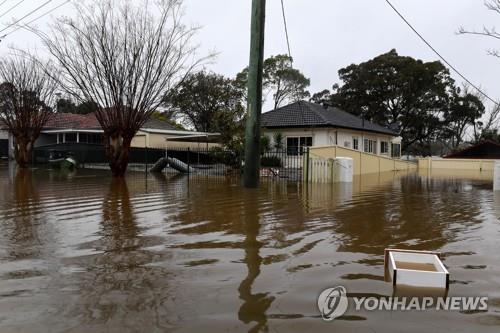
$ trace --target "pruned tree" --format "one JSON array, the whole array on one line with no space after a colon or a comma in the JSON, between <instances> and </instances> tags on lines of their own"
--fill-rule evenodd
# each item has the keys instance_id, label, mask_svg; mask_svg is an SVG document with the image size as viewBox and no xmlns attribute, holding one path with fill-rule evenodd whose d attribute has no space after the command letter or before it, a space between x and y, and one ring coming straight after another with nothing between
<instances>
[{"instance_id":1,"label":"pruned tree","mask_svg":"<svg viewBox=\"0 0 500 333\"><path fill-rule=\"evenodd\" d=\"M49 120L52 115L52 107L55 103L57 84L57 71L48 63L43 63L32 56L18 52L14 52L0 60L0 120L12 135L15 141L14 146L14 156L19 167L27 168L35 142L44 126ZM51 75L47 74L46 70L51 70Z\"/></svg>"},{"instance_id":2,"label":"pruned tree","mask_svg":"<svg viewBox=\"0 0 500 333\"><path fill-rule=\"evenodd\" d=\"M192 45L192 39L197 29L182 24L182 0L137 1L101 0L88 5L81 3L75 4L78 15L74 18L60 17L52 25L52 29L47 33L36 31L53 57L57 60L63 71L60 82L65 91L78 100L91 102L97 104L96 117L104 132L104 144L113 176L124 176L128 163L131 140L151 115L161 106L165 92L174 88L198 65L207 58L196 58L196 47Z\"/></svg>"}]
</instances>

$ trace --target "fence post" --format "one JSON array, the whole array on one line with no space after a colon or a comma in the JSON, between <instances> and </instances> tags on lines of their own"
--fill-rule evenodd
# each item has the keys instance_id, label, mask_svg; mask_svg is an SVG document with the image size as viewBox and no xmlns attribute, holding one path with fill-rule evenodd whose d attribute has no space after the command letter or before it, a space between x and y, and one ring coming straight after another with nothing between
<instances>
[{"instance_id":1,"label":"fence post","mask_svg":"<svg viewBox=\"0 0 500 333\"><path fill-rule=\"evenodd\" d=\"M189 146L187 150L188 151L187 162L188 168L187 172L189 176L190 172L190 148Z\"/></svg>"},{"instance_id":2,"label":"fence post","mask_svg":"<svg viewBox=\"0 0 500 333\"><path fill-rule=\"evenodd\" d=\"M304 165L305 163L304 169L305 167L305 181L308 182L309 180L309 161L310 151L310 147L307 147L306 150L305 158Z\"/></svg>"}]
</instances>

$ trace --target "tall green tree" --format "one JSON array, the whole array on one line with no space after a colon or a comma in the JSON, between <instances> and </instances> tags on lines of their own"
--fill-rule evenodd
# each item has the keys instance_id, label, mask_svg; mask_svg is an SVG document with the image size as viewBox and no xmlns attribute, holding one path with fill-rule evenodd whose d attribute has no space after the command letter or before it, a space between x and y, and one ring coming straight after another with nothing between
<instances>
[{"instance_id":1,"label":"tall green tree","mask_svg":"<svg viewBox=\"0 0 500 333\"><path fill-rule=\"evenodd\" d=\"M293 59L287 55L276 55L268 58L264 61L263 76L263 88L265 91L265 95L271 93L273 97L274 105L275 109L289 102L294 102L309 97L310 93L306 90L310 85L310 80L299 70L292 67ZM248 73L248 68L246 68L236 76L236 83L242 88L246 87Z\"/></svg>"},{"instance_id":2,"label":"tall green tree","mask_svg":"<svg viewBox=\"0 0 500 333\"><path fill-rule=\"evenodd\" d=\"M243 91L232 79L213 73L203 71L189 75L178 87L169 92L165 97L165 101L168 108L175 109L183 124L202 132L217 132L221 134L223 143L230 146L235 142L232 141L241 139L243 128L243 118L245 113Z\"/></svg>"},{"instance_id":3,"label":"tall green tree","mask_svg":"<svg viewBox=\"0 0 500 333\"><path fill-rule=\"evenodd\" d=\"M378 56L366 62L359 64L354 64L339 70L339 76L343 84L329 94L324 91L314 97L318 100L328 102L358 116L385 126L399 129L402 140L402 151L429 154L430 143L438 139L443 125L443 113L448 110L455 90L454 81L451 77L448 69L440 61L426 62L405 56L400 56L394 49L389 52Z\"/></svg>"},{"instance_id":4,"label":"tall green tree","mask_svg":"<svg viewBox=\"0 0 500 333\"><path fill-rule=\"evenodd\" d=\"M463 87L465 88L461 89L457 88L456 92L453 94L449 108L443 113L443 121L444 123L442 137L443 141L448 143L448 147L455 150L465 139L466 131L476 125L476 121L481 118L485 111L485 107L480 97L472 93L467 85Z\"/></svg>"}]
</instances>

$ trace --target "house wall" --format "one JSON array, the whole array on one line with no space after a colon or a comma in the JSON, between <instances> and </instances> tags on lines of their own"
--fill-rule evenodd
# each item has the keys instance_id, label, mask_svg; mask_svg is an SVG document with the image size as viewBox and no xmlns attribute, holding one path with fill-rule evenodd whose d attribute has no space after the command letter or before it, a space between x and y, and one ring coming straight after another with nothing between
<instances>
[{"instance_id":1,"label":"house wall","mask_svg":"<svg viewBox=\"0 0 500 333\"><path fill-rule=\"evenodd\" d=\"M165 140L170 137L179 136L177 135L157 134L147 133L139 131L132 141L131 144L132 147L144 148L145 146L151 148L175 148L206 149L208 144L204 142L203 138L200 138L200 142L191 142L169 141ZM217 147L221 144L213 143L209 143L207 148Z\"/></svg>"},{"instance_id":2,"label":"house wall","mask_svg":"<svg viewBox=\"0 0 500 333\"><path fill-rule=\"evenodd\" d=\"M57 143L57 134L49 134L41 133L35 142L35 147L38 147L52 144Z\"/></svg>"},{"instance_id":3,"label":"house wall","mask_svg":"<svg viewBox=\"0 0 500 333\"><path fill-rule=\"evenodd\" d=\"M483 171L492 172L494 168L494 160L484 159L456 159L452 158L442 159L422 158L418 160L418 164L419 170L424 170L428 169L433 170L458 170L462 171L466 170L482 172Z\"/></svg>"},{"instance_id":4,"label":"house wall","mask_svg":"<svg viewBox=\"0 0 500 333\"><path fill-rule=\"evenodd\" d=\"M408 170L417 170L417 163L400 160L381 155L376 155L338 146L326 146L324 147L311 147L309 158L324 158L324 159L340 157L348 157L353 159L353 175L361 175L382 172Z\"/></svg>"},{"instance_id":5,"label":"house wall","mask_svg":"<svg viewBox=\"0 0 500 333\"><path fill-rule=\"evenodd\" d=\"M283 140L284 148L286 148L286 138L289 137L312 136L312 146L328 146L337 145L341 147L345 147L347 142L348 148L353 148L353 138L356 137L359 139L358 151L364 151L364 139L369 139L377 142L377 155L380 155L380 142L385 141L389 143L389 149L388 153L383 155L391 156L391 143L401 144L401 138L389 135L374 133L366 131L361 131L345 129L329 128L320 128L278 129L267 129L263 128L262 134L268 136L272 147L274 147L274 142L273 138L275 133L280 132L283 136Z\"/></svg>"}]
</instances>

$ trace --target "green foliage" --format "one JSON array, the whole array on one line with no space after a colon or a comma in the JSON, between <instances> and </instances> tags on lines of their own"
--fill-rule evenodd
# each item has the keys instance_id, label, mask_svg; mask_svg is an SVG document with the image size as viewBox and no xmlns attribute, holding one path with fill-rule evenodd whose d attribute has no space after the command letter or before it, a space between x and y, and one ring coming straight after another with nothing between
<instances>
[{"instance_id":1,"label":"green foliage","mask_svg":"<svg viewBox=\"0 0 500 333\"><path fill-rule=\"evenodd\" d=\"M498 129L493 129L489 130L486 130L482 131L480 141L485 140L489 140L494 141L500 143L500 134Z\"/></svg>"},{"instance_id":2,"label":"green foliage","mask_svg":"<svg viewBox=\"0 0 500 333\"><path fill-rule=\"evenodd\" d=\"M277 156L262 156L261 159L261 166L264 167L282 167L282 160Z\"/></svg>"},{"instance_id":3,"label":"green foliage","mask_svg":"<svg viewBox=\"0 0 500 333\"><path fill-rule=\"evenodd\" d=\"M182 125L176 122L172 119L169 116L166 112L164 112L156 111L152 113L151 118L169 123L171 125L180 130L187 130Z\"/></svg>"},{"instance_id":4,"label":"green foliage","mask_svg":"<svg viewBox=\"0 0 500 333\"><path fill-rule=\"evenodd\" d=\"M275 109L286 103L301 100L310 96L307 90L310 84L310 80L303 75L299 70L292 67L293 59L287 55L276 55L268 58L264 61L263 70L263 89L265 93L272 93ZM242 89L246 89L248 72L248 68L246 68L236 76L236 84Z\"/></svg>"},{"instance_id":5,"label":"green foliage","mask_svg":"<svg viewBox=\"0 0 500 333\"><path fill-rule=\"evenodd\" d=\"M283 135L281 132L277 132L273 134L274 147L276 150L280 150L283 149L284 145L283 139L284 141Z\"/></svg>"},{"instance_id":6,"label":"green foliage","mask_svg":"<svg viewBox=\"0 0 500 333\"><path fill-rule=\"evenodd\" d=\"M82 114L82 115L91 113L96 111L98 107L96 103L88 101L89 102L83 102L77 105L72 100L64 98L60 98L56 103L56 109L58 113L65 113Z\"/></svg>"},{"instance_id":7,"label":"green foliage","mask_svg":"<svg viewBox=\"0 0 500 333\"><path fill-rule=\"evenodd\" d=\"M260 150L261 154L264 154L270 151L271 147L270 143L270 139L268 136L262 135L260 141Z\"/></svg>"},{"instance_id":8,"label":"green foliage","mask_svg":"<svg viewBox=\"0 0 500 333\"><path fill-rule=\"evenodd\" d=\"M468 127L475 126L477 119L481 118L485 111L485 107L479 97L469 92L467 86L462 93L459 88L453 95L449 109L445 110L443 114L443 122L442 139L450 142L450 147L453 149L458 147L463 141L465 133Z\"/></svg>"},{"instance_id":9,"label":"green foliage","mask_svg":"<svg viewBox=\"0 0 500 333\"><path fill-rule=\"evenodd\" d=\"M233 141L238 141L244 130L244 117L245 109L243 103L243 93L234 80L230 79L218 74L202 71L190 75L176 88L170 91L165 97L165 103L169 108L178 110L177 112L183 123L201 132L217 132L221 134L222 143L227 146L239 145Z\"/></svg>"},{"instance_id":10,"label":"green foliage","mask_svg":"<svg viewBox=\"0 0 500 333\"><path fill-rule=\"evenodd\" d=\"M340 87L334 85L332 93L327 90L313 95L312 100L318 103L327 102L333 106L337 106L351 113L387 127L399 130L402 137L402 151L425 155L430 154L431 142L443 140L452 140L452 144L457 144L457 137L463 136L464 127L472 123L484 112L484 107L480 101L469 93L461 94L448 70L440 61L426 62L409 57L397 55L396 49L360 64L354 64L339 70L339 76L343 83Z\"/></svg>"}]
</instances>

